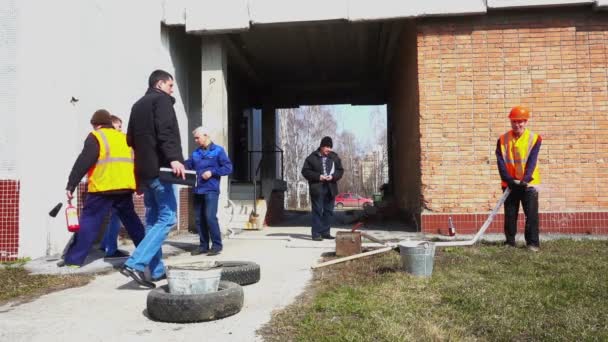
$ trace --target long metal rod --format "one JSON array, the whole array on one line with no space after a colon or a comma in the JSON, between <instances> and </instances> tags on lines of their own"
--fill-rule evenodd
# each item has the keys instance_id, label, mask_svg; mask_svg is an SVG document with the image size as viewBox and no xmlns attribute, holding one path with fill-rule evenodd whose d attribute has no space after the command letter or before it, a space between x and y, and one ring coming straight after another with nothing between
<instances>
[{"instance_id":1,"label":"long metal rod","mask_svg":"<svg viewBox=\"0 0 608 342\"><path fill-rule=\"evenodd\" d=\"M482 226L473 239L469 240L459 241L439 242L435 242L435 246L439 247L456 246L467 246L475 244L477 241L485 232L490 225L497 213L499 208L503 205L509 195L511 191L509 188L506 188L503 194L486 220Z\"/></svg>"},{"instance_id":2,"label":"long metal rod","mask_svg":"<svg viewBox=\"0 0 608 342\"><path fill-rule=\"evenodd\" d=\"M314 265L310 268L314 269L339 263L359 258L367 256L386 252L390 251L394 249L394 247L385 247L379 249L358 254L325 262Z\"/></svg>"}]
</instances>

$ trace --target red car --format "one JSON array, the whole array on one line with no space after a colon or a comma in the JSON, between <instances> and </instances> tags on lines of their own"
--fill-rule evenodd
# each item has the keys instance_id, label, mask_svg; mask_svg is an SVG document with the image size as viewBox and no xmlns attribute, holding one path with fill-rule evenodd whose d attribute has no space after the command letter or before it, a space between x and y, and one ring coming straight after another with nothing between
<instances>
[{"instance_id":1,"label":"red car","mask_svg":"<svg viewBox=\"0 0 608 342\"><path fill-rule=\"evenodd\" d=\"M339 209L346 207L361 207L373 205L373 201L371 199L362 197L356 194L350 193L342 193L335 197L335 207Z\"/></svg>"}]
</instances>

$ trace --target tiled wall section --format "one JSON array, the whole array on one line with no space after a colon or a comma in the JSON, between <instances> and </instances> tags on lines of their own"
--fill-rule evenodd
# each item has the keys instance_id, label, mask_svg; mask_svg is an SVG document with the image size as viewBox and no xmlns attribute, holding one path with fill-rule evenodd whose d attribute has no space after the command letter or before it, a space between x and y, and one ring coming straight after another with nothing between
<instances>
[{"instance_id":1,"label":"tiled wall section","mask_svg":"<svg viewBox=\"0 0 608 342\"><path fill-rule=\"evenodd\" d=\"M563 212L561 213L540 213L540 233L585 234L608 234L608 212ZM457 234L475 234L481 227L488 217L488 214L430 214L428 215L422 215L422 226L423 232L433 234L448 234L448 220L451 215ZM503 233L504 215L498 213L489 227L486 233ZM518 223L518 232L523 233L525 221L523 213L520 213Z\"/></svg>"},{"instance_id":2,"label":"tiled wall section","mask_svg":"<svg viewBox=\"0 0 608 342\"><path fill-rule=\"evenodd\" d=\"M183 187L178 190L179 192L179 211L178 215L179 215L178 221L179 225L179 232L185 232L188 230L189 222L189 193L191 192L190 188Z\"/></svg>"},{"instance_id":3,"label":"tiled wall section","mask_svg":"<svg viewBox=\"0 0 608 342\"><path fill-rule=\"evenodd\" d=\"M0 261L11 261L17 259L18 249L19 217L19 195L20 185L19 181L11 180L0 180Z\"/></svg>"}]
</instances>

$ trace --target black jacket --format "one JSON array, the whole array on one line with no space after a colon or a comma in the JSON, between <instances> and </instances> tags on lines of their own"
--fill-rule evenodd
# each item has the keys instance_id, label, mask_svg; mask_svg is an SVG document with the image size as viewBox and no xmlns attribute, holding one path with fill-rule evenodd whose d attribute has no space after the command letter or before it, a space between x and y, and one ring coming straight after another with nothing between
<instances>
[{"instance_id":1,"label":"black jacket","mask_svg":"<svg viewBox=\"0 0 608 342\"><path fill-rule=\"evenodd\" d=\"M134 104L131 111L127 132L127 144L133 148L135 156L135 173L138 181L150 180L158 177L160 167L170 167L170 162L175 161L183 162L183 158L180 135L176 116L173 106L175 102L174 98L158 89L150 88L143 97Z\"/></svg>"},{"instance_id":2,"label":"black jacket","mask_svg":"<svg viewBox=\"0 0 608 342\"><path fill-rule=\"evenodd\" d=\"M301 173L308 180L309 186L309 191L311 196L316 196L320 194L324 182L329 184L332 197L338 196L338 189L337 182L342 178L344 171L340 158L335 152L330 152L328 156L328 161L331 163L327 165L331 170L333 164L334 173L332 174L333 178L331 182L320 181L320 177L323 173L322 164L322 158L319 149L309 155L305 160Z\"/></svg>"}]
</instances>

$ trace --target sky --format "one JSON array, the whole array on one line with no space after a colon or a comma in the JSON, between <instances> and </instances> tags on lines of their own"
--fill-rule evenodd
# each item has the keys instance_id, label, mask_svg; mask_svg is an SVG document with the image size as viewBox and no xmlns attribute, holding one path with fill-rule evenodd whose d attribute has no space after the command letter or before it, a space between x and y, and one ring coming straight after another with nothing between
<instances>
[{"instance_id":1,"label":"sky","mask_svg":"<svg viewBox=\"0 0 608 342\"><path fill-rule=\"evenodd\" d=\"M370 128L370 117L371 119L378 108L384 117L384 122L386 122L386 105L372 106L333 105L332 107L334 112L334 116L337 122L339 134L344 130L350 131L359 139L367 144L372 144L374 139L375 133Z\"/></svg>"}]
</instances>

